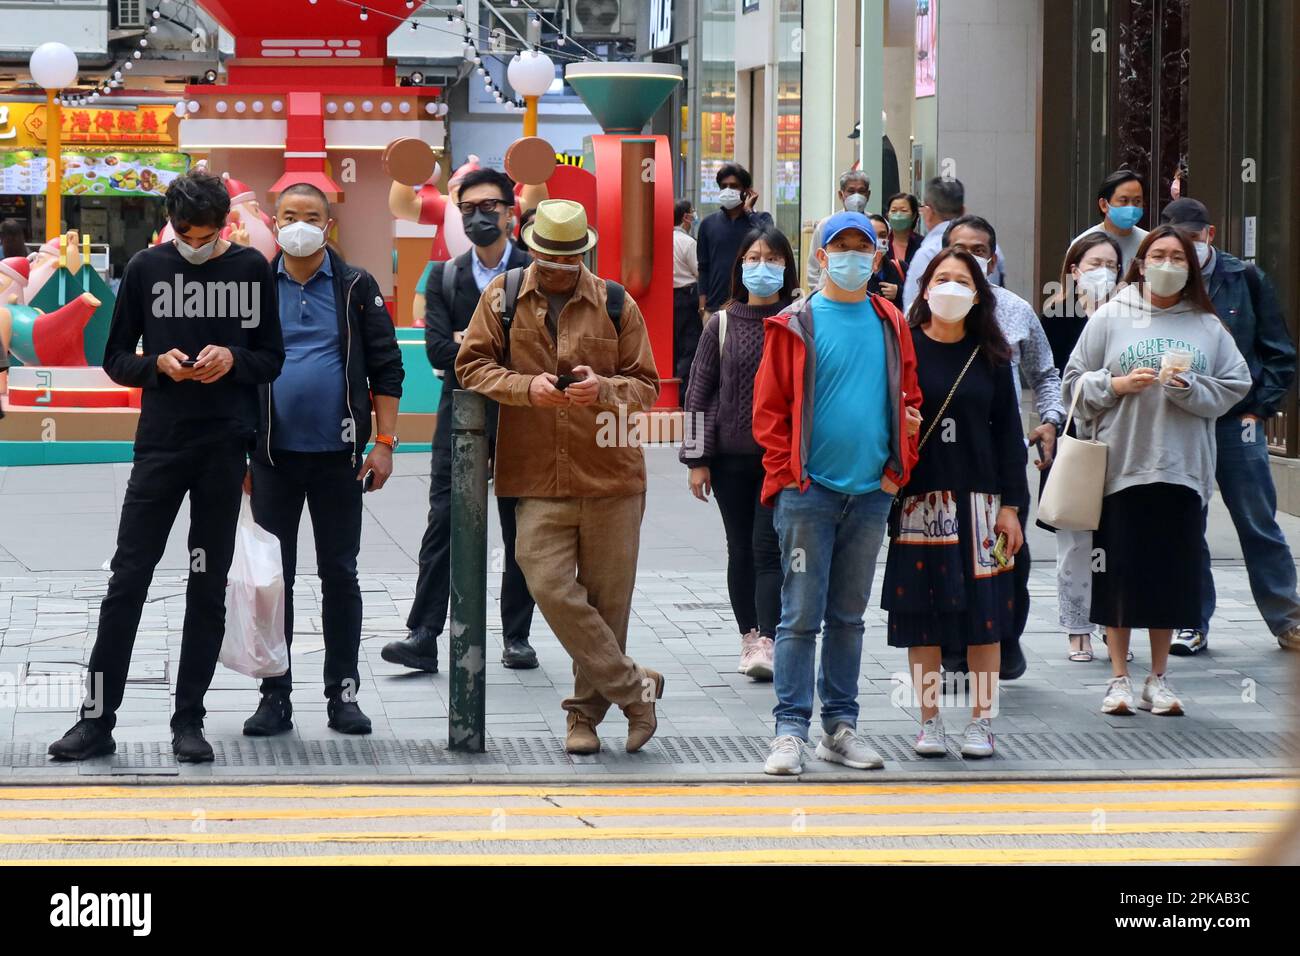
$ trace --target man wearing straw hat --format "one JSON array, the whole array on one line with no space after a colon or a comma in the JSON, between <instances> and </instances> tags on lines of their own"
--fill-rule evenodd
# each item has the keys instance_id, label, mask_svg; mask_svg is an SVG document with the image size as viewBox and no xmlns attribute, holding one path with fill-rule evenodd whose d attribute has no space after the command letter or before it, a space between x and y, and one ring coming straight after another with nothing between
<instances>
[{"instance_id":1,"label":"man wearing straw hat","mask_svg":"<svg viewBox=\"0 0 1300 956\"><path fill-rule=\"evenodd\" d=\"M487 284L458 353L455 372L462 386L500 403L495 477L496 495L518 498L516 557L539 608L573 661L576 689L562 705L568 714L566 748L571 753L594 753L601 747L595 731L612 702L628 717L627 752L641 750L657 729L655 701L663 695L664 676L638 664L624 653L646 489L646 466L635 430L626 428L632 415L652 407L660 383L640 308L617 283L604 281L585 268L581 259L598 241L580 202L544 200L521 237L535 258L529 267L512 269Z\"/></svg>"}]
</instances>

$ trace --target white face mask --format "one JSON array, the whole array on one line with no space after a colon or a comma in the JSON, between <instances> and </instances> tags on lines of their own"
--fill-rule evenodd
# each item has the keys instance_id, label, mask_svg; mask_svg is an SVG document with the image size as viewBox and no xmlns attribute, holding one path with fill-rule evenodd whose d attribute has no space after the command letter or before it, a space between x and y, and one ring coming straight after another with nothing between
<instances>
[{"instance_id":1,"label":"white face mask","mask_svg":"<svg viewBox=\"0 0 1300 956\"><path fill-rule=\"evenodd\" d=\"M719 204L725 209L730 209L734 208L740 204L741 198L739 190L732 188L722 189L719 195Z\"/></svg>"},{"instance_id":2,"label":"white face mask","mask_svg":"<svg viewBox=\"0 0 1300 956\"><path fill-rule=\"evenodd\" d=\"M1211 248L1210 244L1206 242L1196 241L1194 245L1198 260L1202 268L1208 265L1211 254Z\"/></svg>"},{"instance_id":3,"label":"white face mask","mask_svg":"<svg viewBox=\"0 0 1300 956\"><path fill-rule=\"evenodd\" d=\"M1077 280L1077 288L1087 294L1096 304L1105 300L1116 285L1114 270L1103 266L1094 268L1081 273Z\"/></svg>"},{"instance_id":4,"label":"white face mask","mask_svg":"<svg viewBox=\"0 0 1300 956\"><path fill-rule=\"evenodd\" d=\"M927 298L932 316L944 322L953 323L963 320L975 303L975 292L962 284L952 281L948 281L932 287L928 291Z\"/></svg>"},{"instance_id":5,"label":"white face mask","mask_svg":"<svg viewBox=\"0 0 1300 956\"><path fill-rule=\"evenodd\" d=\"M300 257L311 256L325 244L325 231L319 227L304 221L295 221L279 227L276 238L279 245L289 256Z\"/></svg>"},{"instance_id":6,"label":"white face mask","mask_svg":"<svg viewBox=\"0 0 1300 956\"><path fill-rule=\"evenodd\" d=\"M533 262L541 268L558 272L577 272L582 266L577 263L559 263L537 258Z\"/></svg>"},{"instance_id":7,"label":"white face mask","mask_svg":"<svg viewBox=\"0 0 1300 956\"><path fill-rule=\"evenodd\" d=\"M172 240L175 247L185 260L191 264L200 265L209 260L214 253L219 239L219 235L210 241L198 247L193 247L178 238Z\"/></svg>"},{"instance_id":8,"label":"white face mask","mask_svg":"<svg viewBox=\"0 0 1300 956\"><path fill-rule=\"evenodd\" d=\"M991 263L991 258L987 258L979 256L973 256L979 265L983 275L988 276Z\"/></svg>"},{"instance_id":9,"label":"white face mask","mask_svg":"<svg viewBox=\"0 0 1300 956\"><path fill-rule=\"evenodd\" d=\"M860 213L864 212L867 205L867 197L860 193L852 193L845 196L843 203L845 211Z\"/></svg>"},{"instance_id":10,"label":"white face mask","mask_svg":"<svg viewBox=\"0 0 1300 956\"><path fill-rule=\"evenodd\" d=\"M1153 294L1162 297L1170 297L1182 291L1187 282L1189 271L1187 267L1166 262L1146 266L1144 276Z\"/></svg>"}]
</instances>

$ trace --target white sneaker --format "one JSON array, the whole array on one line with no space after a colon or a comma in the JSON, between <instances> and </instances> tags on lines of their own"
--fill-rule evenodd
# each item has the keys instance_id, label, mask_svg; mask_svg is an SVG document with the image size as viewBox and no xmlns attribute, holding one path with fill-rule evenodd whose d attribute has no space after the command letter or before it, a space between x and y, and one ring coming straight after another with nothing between
<instances>
[{"instance_id":1,"label":"white sneaker","mask_svg":"<svg viewBox=\"0 0 1300 956\"><path fill-rule=\"evenodd\" d=\"M854 729L846 725L841 725L834 735L823 733L816 749L816 755L818 759L841 764L856 769L878 769L883 767L884 762L882 757L867 745Z\"/></svg>"},{"instance_id":2,"label":"white sneaker","mask_svg":"<svg viewBox=\"0 0 1300 956\"><path fill-rule=\"evenodd\" d=\"M946 737L941 717L937 716L925 721L913 745L915 753L927 757L947 755Z\"/></svg>"},{"instance_id":3,"label":"white sneaker","mask_svg":"<svg viewBox=\"0 0 1300 956\"><path fill-rule=\"evenodd\" d=\"M1111 678L1107 691L1102 703L1102 712L1106 714L1121 715L1130 715L1135 714L1133 692L1129 676Z\"/></svg>"},{"instance_id":4,"label":"white sneaker","mask_svg":"<svg viewBox=\"0 0 1300 956\"><path fill-rule=\"evenodd\" d=\"M754 679L771 679L771 658L765 660L764 653L763 640L755 628L742 636L742 646L740 659L737 672Z\"/></svg>"},{"instance_id":5,"label":"white sneaker","mask_svg":"<svg viewBox=\"0 0 1300 956\"><path fill-rule=\"evenodd\" d=\"M1163 675L1150 674L1144 683L1138 705L1142 709L1151 711L1153 715L1166 716L1179 716L1184 713L1182 703L1168 685Z\"/></svg>"},{"instance_id":6,"label":"white sneaker","mask_svg":"<svg viewBox=\"0 0 1300 956\"><path fill-rule=\"evenodd\" d=\"M1183 628L1177 631L1171 642L1170 653L1176 656L1192 656L1208 648L1208 639L1206 634L1198 629Z\"/></svg>"},{"instance_id":7,"label":"white sneaker","mask_svg":"<svg viewBox=\"0 0 1300 956\"><path fill-rule=\"evenodd\" d=\"M1289 629L1281 634L1277 635L1277 640L1279 647L1285 650L1297 651L1300 650L1300 625Z\"/></svg>"},{"instance_id":8,"label":"white sneaker","mask_svg":"<svg viewBox=\"0 0 1300 956\"><path fill-rule=\"evenodd\" d=\"M803 741L791 734L775 737L770 746L769 755L765 763L764 772L773 775L796 775L802 772Z\"/></svg>"},{"instance_id":9,"label":"white sneaker","mask_svg":"<svg viewBox=\"0 0 1300 956\"><path fill-rule=\"evenodd\" d=\"M994 752L994 739L991 730L991 722L989 718L979 718L968 723L964 733L961 753L963 757L976 758L984 758L991 757Z\"/></svg>"}]
</instances>

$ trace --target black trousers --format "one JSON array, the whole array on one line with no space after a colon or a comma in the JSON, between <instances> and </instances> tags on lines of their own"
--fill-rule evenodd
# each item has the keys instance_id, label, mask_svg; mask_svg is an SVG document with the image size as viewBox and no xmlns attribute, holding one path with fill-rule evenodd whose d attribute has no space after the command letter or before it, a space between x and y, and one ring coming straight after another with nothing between
<instances>
[{"instance_id":1,"label":"black trousers","mask_svg":"<svg viewBox=\"0 0 1300 956\"><path fill-rule=\"evenodd\" d=\"M172 727L204 718L203 698L211 682L224 636L226 579L232 559L246 463L246 441L231 438L186 449L137 451L123 501L117 541L106 595L101 604L97 634L89 663L89 694L80 716L100 718L111 731L123 698L136 634L149 586L186 493L190 495L190 526L188 540L190 563Z\"/></svg>"},{"instance_id":2,"label":"black trousers","mask_svg":"<svg viewBox=\"0 0 1300 956\"><path fill-rule=\"evenodd\" d=\"M451 521L451 425L450 400L440 404L432 450L429 515L420 550L418 575L414 598L407 621L408 629L429 628L439 635L444 631L449 609L451 562L450 553ZM489 570L501 569L503 573L500 603L504 637L508 639L528 638L535 605L515 556L516 523L515 512L516 498L497 497L497 502L504 547L503 559L499 564L495 555L489 555Z\"/></svg>"},{"instance_id":3,"label":"black trousers","mask_svg":"<svg viewBox=\"0 0 1300 956\"><path fill-rule=\"evenodd\" d=\"M701 335L703 326L700 315L698 285L693 285L673 289L673 302L674 333L673 340L673 376L680 379L679 400L684 404L690 370Z\"/></svg>"},{"instance_id":4,"label":"black trousers","mask_svg":"<svg viewBox=\"0 0 1300 956\"><path fill-rule=\"evenodd\" d=\"M727 579L729 596L740 633L745 634L756 627L762 636L774 638L781 611L782 574L780 548L773 522L773 510L761 504L760 493L764 472L761 456L719 454L713 457L710 467L712 488L722 516L728 551Z\"/></svg>"},{"instance_id":5,"label":"black trousers","mask_svg":"<svg viewBox=\"0 0 1300 956\"><path fill-rule=\"evenodd\" d=\"M310 512L322 595L322 627L324 642L324 691L327 698L341 695L353 700L359 686L358 661L363 605L357 574L362 521L362 488L349 451L306 453L275 450L272 455L274 466L254 461L252 503L255 521L280 539L286 600L285 637L291 649L294 626L293 587L296 575L298 533L304 502ZM262 692L291 692L292 668L283 675L262 679Z\"/></svg>"}]
</instances>

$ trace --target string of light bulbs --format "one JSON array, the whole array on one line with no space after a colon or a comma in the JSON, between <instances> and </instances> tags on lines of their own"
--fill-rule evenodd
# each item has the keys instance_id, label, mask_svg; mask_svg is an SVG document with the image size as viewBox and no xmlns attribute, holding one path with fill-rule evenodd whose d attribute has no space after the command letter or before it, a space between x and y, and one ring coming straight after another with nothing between
<instances>
[{"instance_id":1,"label":"string of light bulbs","mask_svg":"<svg viewBox=\"0 0 1300 956\"><path fill-rule=\"evenodd\" d=\"M522 5L535 15L543 23L559 34L557 41L558 46L563 46L570 41L588 57L592 59L598 59L597 55L578 41L578 40L559 28L559 26L545 16L527 0L510 0L511 7L517 7Z\"/></svg>"}]
</instances>

